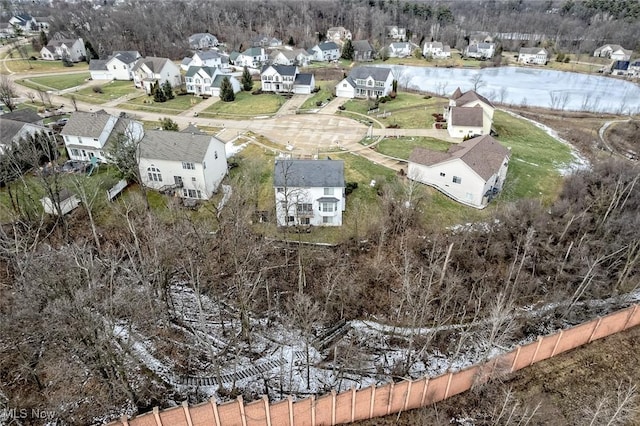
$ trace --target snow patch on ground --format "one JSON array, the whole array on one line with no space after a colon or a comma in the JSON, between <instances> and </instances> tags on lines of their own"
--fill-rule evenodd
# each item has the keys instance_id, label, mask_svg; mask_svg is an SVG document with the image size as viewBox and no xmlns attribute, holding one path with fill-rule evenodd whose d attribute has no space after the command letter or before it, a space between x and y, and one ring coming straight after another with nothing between
<instances>
[{"instance_id":1,"label":"snow patch on ground","mask_svg":"<svg viewBox=\"0 0 640 426\"><path fill-rule=\"evenodd\" d=\"M233 157L235 155L240 152L247 146L248 146L248 143L243 143L239 145L235 145L234 142L239 138L235 138L225 144L225 149L226 157L229 158Z\"/></svg>"}]
</instances>

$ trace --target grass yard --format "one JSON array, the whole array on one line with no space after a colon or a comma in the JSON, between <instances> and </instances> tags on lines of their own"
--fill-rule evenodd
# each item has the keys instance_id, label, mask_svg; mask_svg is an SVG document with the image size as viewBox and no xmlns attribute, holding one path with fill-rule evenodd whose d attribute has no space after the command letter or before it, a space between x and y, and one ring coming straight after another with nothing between
<instances>
[{"instance_id":1,"label":"grass yard","mask_svg":"<svg viewBox=\"0 0 640 426\"><path fill-rule=\"evenodd\" d=\"M64 73L74 71L88 71L88 64L84 62L75 63L73 67L64 67L61 61L46 61L42 60L30 61L20 59L18 60L7 60L5 63L8 69L15 73L38 73L55 72Z\"/></svg>"},{"instance_id":2,"label":"grass yard","mask_svg":"<svg viewBox=\"0 0 640 426\"><path fill-rule=\"evenodd\" d=\"M333 97L334 88L337 83L337 81L330 80L332 81L320 81L316 82L317 86L320 87L320 91L314 94L308 99L304 102L300 109L303 110L315 109L319 107L316 104L316 102L320 101L324 102Z\"/></svg>"},{"instance_id":3,"label":"grass yard","mask_svg":"<svg viewBox=\"0 0 640 426\"><path fill-rule=\"evenodd\" d=\"M377 146L377 151L385 155L393 157L407 160L414 148L418 147L436 151L446 152L452 144L434 138L424 137L401 137L397 138L384 138Z\"/></svg>"},{"instance_id":4,"label":"grass yard","mask_svg":"<svg viewBox=\"0 0 640 426\"><path fill-rule=\"evenodd\" d=\"M224 116L224 118L234 118L245 119L250 117L275 114L284 103L286 99L284 96L273 94L267 94L253 95L249 92L240 91L236 96L234 102L225 102L219 101L207 108L199 115L203 117L217 118L219 116Z\"/></svg>"},{"instance_id":5,"label":"grass yard","mask_svg":"<svg viewBox=\"0 0 640 426\"><path fill-rule=\"evenodd\" d=\"M62 90L78 86L84 84L91 75L88 73L69 73L71 74L37 77L31 78L29 79L19 80L18 83L35 89L52 90Z\"/></svg>"},{"instance_id":6,"label":"grass yard","mask_svg":"<svg viewBox=\"0 0 640 426\"><path fill-rule=\"evenodd\" d=\"M132 93L139 93L143 96L142 92L135 88L132 81L105 81L104 84L99 84L103 93L98 93L94 92L93 87L87 87L74 92L65 94L64 96L69 98L74 95L78 101L80 101L95 104L102 104Z\"/></svg>"},{"instance_id":7,"label":"grass yard","mask_svg":"<svg viewBox=\"0 0 640 426\"><path fill-rule=\"evenodd\" d=\"M117 107L130 110L146 111L171 115L177 115L191 108L201 102L202 102L202 98L189 95L174 96L175 98L162 103L154 102L153 97L142 94L142 95L123 103L119 104Z\"/></svg>"}]
</instances>

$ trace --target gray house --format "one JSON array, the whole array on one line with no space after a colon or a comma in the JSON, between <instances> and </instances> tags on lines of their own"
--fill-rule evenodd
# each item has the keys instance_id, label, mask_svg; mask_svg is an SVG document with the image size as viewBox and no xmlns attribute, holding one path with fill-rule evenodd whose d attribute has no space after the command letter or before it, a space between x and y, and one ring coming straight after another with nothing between
<instances>
[{"instance_id":1,"label":"gray house","mask_svg":"<svg viewBox=\"0 0 640 426\"><path fill-rule=\"evenodd\" d=\"M361 62L372 61L374 58L374 49L367 40L358 40L351 42L354 50L353 59L356 61Z\"/></svg>"}]
</instances>

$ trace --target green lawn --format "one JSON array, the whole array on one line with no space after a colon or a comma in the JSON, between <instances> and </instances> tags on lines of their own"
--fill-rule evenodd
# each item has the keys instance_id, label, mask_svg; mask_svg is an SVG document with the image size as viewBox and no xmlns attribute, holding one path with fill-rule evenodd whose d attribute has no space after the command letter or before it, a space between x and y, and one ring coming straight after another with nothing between
<instances>
[{"instance_id":1,"label":"green lawn","mask_svg":"<svg viewBox=\"0 0 640 426\"><path fill-rule=\"evenodd\" d=\"M35 77L28 79L18 81L18 83L35 89L52 90L62 90L81 85L85 83L90 76L90 73L72 73L74 74L59 75L39 77Z\"/></svg>"},{"instance_id":2,"label":"green lawn","mask_svg":"<svg viewBox=\"0 0 640 426\"><path fill-rule=\"evenodd\" d=\"M143 92L135 88L132 81L117 81L105 81L104 84L100 84L103 93L95 93L93 87L87 87L74 92L65 94L64 96L70 98L71 96L75 96L77 100L84 102L95 104L102 104L132 93L138 93L142 96L144 96Z\"/></svg>"},{"instance_id":3,"label":"green lawn","mask_svg":"<svg viewBox=\"0 0 640 426\"><path fill-rule=\"evenodd\" d=\"M319 107L315 103L319 101L325 102L333 97L334 88L337 83L336 81L320 81L315 83L320 87L320 91L316 93L304 102L300 109L303 110L315 109Z\"/></svg>"},{"instance_id":4,"label":"green lawn","mask_svg":"<svg viewBox=\"0 0 640 426\"><path fill-rule=\"evenodd\" d=\"M419 147L437 151L446 152L452 144L434 138L424 137L401 137L399 138L384 138L376 147L378 152L393 157L407 160L414 148Z\"/></svg>"},{"instance_id":5,"label":"green lawn","mask_svg":"<svg viewBox=\"0 0 640 426\"><path fill-rule=\"evenodd\" d=\"M190 95L175 96L175 98L161 103L154 101L152 96L143 95L118 105L119 108L152 112L161 113L169 115L177 115L191 108L201 102L204 99Z\"/></svg>"},{"instance_id":6,"label":"green lawn","mask_svg":"<svg viewBox=\"0 0 640 426\"><path fill-rule=\"evenodd\" d=\"M225 102L219 101L204 110L200 115L204 117L213 117L224 116L224 118L235 118L244 119L251 117L265 115L270 115L276 113L284 103L286 98L280 95L272 94L267 94L253 95L249 92L242 91L237 93L233 102Z\"/></svg>"},{"instance_id":7,"label":"green lawn","mask_svg":"<svg viewBox=\"0 0 640 426\"><path fill-rule=\"evenodd\" d=\"M38 60L34 61L18 60L9 60L5 62L8 69L15 73L32 73L61 72L66 72L83 70L88 71L88 64L84 62L75 63L73 67L64 67L61 61L50 61Z\"/></svg>"}]
</instances>

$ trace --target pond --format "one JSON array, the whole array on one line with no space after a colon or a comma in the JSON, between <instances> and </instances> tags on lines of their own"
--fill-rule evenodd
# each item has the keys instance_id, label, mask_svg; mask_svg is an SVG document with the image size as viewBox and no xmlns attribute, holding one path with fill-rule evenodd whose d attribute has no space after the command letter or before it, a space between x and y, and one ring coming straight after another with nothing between
<instances>
[{"instance_id":1,"label":"pond","mask_svg":"<svg viewBox=\"0 0 640 426\"><path fill-rule=\"evenodd\" d=\"M450 96L458 86L463 92L474 88L476 81L478 93L497 103L525 106L532 106L562 110L601 112L620 114L640 114L640 86L620 79L602 76L523 67L505 67L476 69L403 66L392 66L400 87L406 86L422 91L432 92L444 96Z\"/></svg>"}]
</instances>

